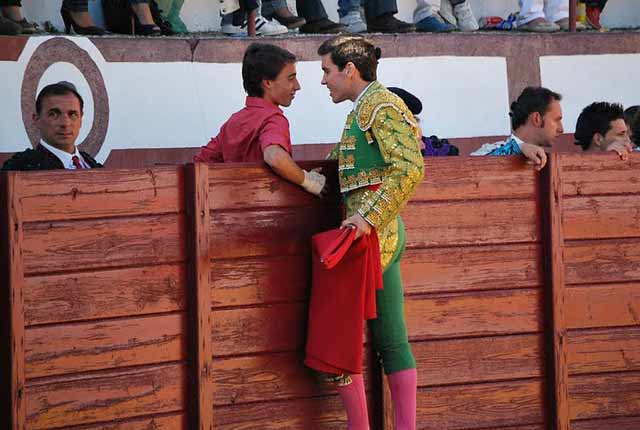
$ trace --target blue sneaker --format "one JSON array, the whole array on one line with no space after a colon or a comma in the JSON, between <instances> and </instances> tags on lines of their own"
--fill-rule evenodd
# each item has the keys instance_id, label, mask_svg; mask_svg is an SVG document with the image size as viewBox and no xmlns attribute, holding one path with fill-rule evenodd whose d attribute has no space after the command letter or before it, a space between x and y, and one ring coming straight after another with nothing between
<instances>
[{"instance_id":1,"label":"blue sneaker","mask_svg":"<svg viewBox=\"0 0 640 430\"><path fill-rule=\"evenodd\" d=\"M450 32L455 30L456 28L454 25L444 22L435 15L431 15L419 21L415 25L416 31L423 32L433 32L437 33Z\"/></svg>"}]
</instances>

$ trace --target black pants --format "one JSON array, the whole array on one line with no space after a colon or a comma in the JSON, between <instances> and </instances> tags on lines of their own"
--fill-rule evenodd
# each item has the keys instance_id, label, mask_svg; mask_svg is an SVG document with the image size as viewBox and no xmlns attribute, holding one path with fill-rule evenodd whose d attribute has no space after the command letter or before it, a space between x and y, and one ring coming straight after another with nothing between
<instances>
[{"instance_id":1,"label":"black pants","mask_svg":"<svg viewBox=\"0 0 640 430\"><path fill-rule=\"evenodd\" d=\"M581 0L581 2L585 3L587 6L592 7L598 8L601 12L603 10L607 2L607 0Z\"/></svg>"},{"instance_id":2,"label":"black pants","mask_svg":"<svg viewBox=\"0 0 640 430\"><path fill-rule=\"evenodd\" d=\"M84 12L88 11L88 0L63 0L62 7L71 11L76 12ZM144 3L148 3L148 0L129 0L129 3L133 4ZM2 1L8 1L6 0L0 0L0 5ZM16 1L14 0L7 0L10 1Z\"/></svg>"}]
</instances>

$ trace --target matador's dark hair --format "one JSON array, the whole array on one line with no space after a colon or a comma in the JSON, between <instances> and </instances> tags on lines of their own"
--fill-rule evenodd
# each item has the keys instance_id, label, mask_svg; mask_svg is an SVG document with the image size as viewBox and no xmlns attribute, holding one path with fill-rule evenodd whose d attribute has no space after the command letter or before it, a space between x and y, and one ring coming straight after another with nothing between
<instances>
[{"instance_id":1,"label":"matador's dark hair","mask_svg":"<svg viewBox=\"0 0 640 430\"><path fill-rule=\"evenodd\" d=\"M377 69L378 61L381 57L381 52L380 48L374 46L373 43L361 36L343 35L339 35L323 42L318 49L318 55L323 56L329 54L333 62L341 72L349 62L353 63L356 68L360 73L363 80L370 82L377 79Z\"/></svg>"}]
</instances>

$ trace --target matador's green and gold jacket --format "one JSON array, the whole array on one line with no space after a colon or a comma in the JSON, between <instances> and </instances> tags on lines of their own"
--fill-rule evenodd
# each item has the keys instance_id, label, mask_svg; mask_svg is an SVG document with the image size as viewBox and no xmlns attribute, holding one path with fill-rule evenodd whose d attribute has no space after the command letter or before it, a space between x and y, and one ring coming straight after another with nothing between
<instances>
[{"instance_id":1,"label":"matador's green and gold jacket","mask_svg":"<svg viewBox=\"0 0 640 430\"><path fill-rule=\"evenodd\" d=\"M347 118L341 140L332 150L328 158L338 160L340 187L344 197L347 217L357 212L365 218L376 230L379 237L383 271L387 268L398 245L398 215L424 176L424 165L418 141L418 129L416 120L401 99L375 80L359 99L354 109ZM380 184L378 189L374 191L368 186Z\"/></svg>"}]
</instances>

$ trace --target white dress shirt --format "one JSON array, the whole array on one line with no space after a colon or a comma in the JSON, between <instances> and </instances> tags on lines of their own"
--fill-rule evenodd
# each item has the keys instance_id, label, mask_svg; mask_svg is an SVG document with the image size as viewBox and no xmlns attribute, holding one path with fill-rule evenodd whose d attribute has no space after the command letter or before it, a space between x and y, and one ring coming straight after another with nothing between
<instances>
[{"instance_id":1,"label":"white dress shirt","mask_svg":"<svg viewBox=\"0 0 640 430\"><path fill-rule=\"evenodd\" d=\"M48 144L42 140L40 140L40 144L46 149L56 156L62 163L65 169L72 170L76 170L76 167L73 163L73 157L77 156L79 160L82 167L86 169L90 169L89 165L84 159L78 150L78 148L74 146L74 153L72 154L54 147Z\"/></svg>"}]
</instances>

